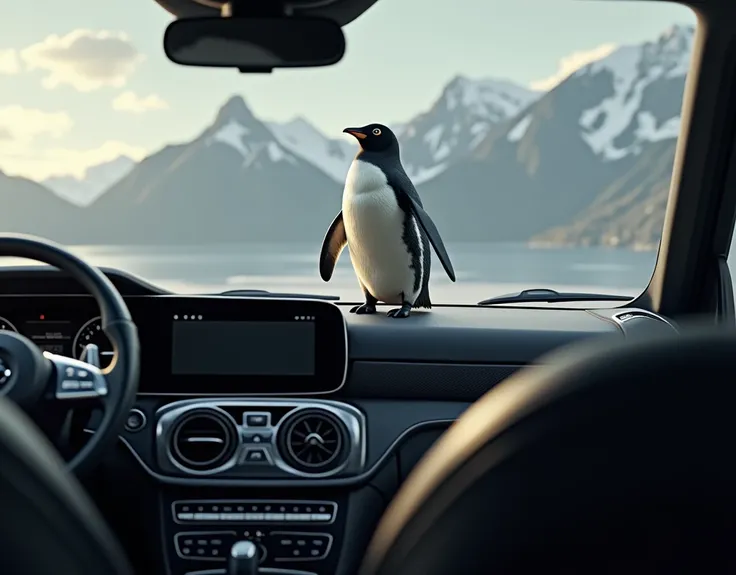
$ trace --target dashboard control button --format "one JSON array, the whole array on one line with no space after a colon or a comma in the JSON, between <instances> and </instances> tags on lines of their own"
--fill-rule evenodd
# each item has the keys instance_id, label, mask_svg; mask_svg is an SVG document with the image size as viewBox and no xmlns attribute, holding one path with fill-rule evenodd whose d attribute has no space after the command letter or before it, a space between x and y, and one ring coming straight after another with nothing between
<instances>
[{"instance_id":1,"label":"dashboard control button","mask_svg":"<svg viewBox=\"0 0 736 575\"><path fill-rule=\"evenodd\" d=\"M189 523L198 522L205 523L222 522L243 523L276 522L277 523L288 522L296 524L327 524L333 522L337 513L337 504L333 502L319 501L257 500L229 500L207 501L175 501L172 506L172 514L176 523Z\"/></svg>"},{"instance_id":2,"label":"dashboard control button","mask_svg":"<svg viewBox=\"0 0 736 575\"><path fill-rule=\"evenodd\" d=\"M268 427L270 417L270 413L246 413L244 417L245 421L245 425L248 427Z\"/></svg>"},{"instance_id":3,"label":"dashboard control button","mask_svg":"<svg viewBox=\"0 0 736 575\"><path fill-rule=\"evenodd\" d=\"M294 561L298 560L303 561L320 560L326 558L330 550L332 542L332 538L331 534L298 532L282 532L276 531L270 533L271 546L273 551L273 559L276 561Z\"/></svg>"},{"instance_id":4,"label":"dashboard control button","mask_svg":"<svg viewBox=\"0 0 736 575\"><path fill-rule=\"evenodd\" d=\"M244 434L243 439L244 443L249 444L265 444L270 442L273 436L273 433L263 432L259 432L257 433L248 433Z\"/></svg>"},{"instance_id":5,"label":"dashboard control button","mask_svg":"<svg viewBox=\"0 0 736 575\"><path fill-rule=\"evenodd\" d=\"M143 412L137 409L132 409L128 415L128 417L125 423L125 429L129 432L134 433L144 428L147 422L147 418Z\"/></svg>"},{"instance_id":6,"label":"dashboard control button","mask_svg":"<svg viewBox=\"0 0 736 575\"><path fill-rule=\"evenodd\" d=\"M194 560L225 561L227 552L236 539L236 532L182 532L176 534L174 538L174 542L177 555L183 559Z\"/></svg>"},{"instance_id":7,"label":"dashboard control button","mask_svg":"<svg viewBox=\"0 0 736 575\"><path fill-rule=\"evenodd\" d=\"M245 462L250 463L269 463L270 461L269 456L265 448L251 448L246 451L244 459Z\"/></svg>"}]
</instances>

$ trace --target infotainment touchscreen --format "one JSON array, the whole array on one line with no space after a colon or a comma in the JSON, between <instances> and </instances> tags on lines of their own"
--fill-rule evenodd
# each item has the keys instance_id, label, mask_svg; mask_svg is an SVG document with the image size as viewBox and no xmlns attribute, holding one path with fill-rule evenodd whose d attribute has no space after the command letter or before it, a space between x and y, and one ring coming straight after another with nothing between
<instances>
[{"instance_id":1,"label":"infotainment touchscreen","mask_svg":"<svg viewBox=\"0 0 736 575\"><path fill-rule=\"evenodd\" d=\"M201 319L201 314L186 318L177 315L173 318L172 351L172 375L252 376L315 376L315 321L297 316L290 321L209 321ZM206 341L207 351L203 352L202 343Z\"/></svg>"},{"instance_id":2,"label":"infotainment touchscreen","mask_svg":"<svg viewBox=\"0 0 736 575\"><path fill-rule=\"evenodd\" d=\"M343 386L347 368L347 342L344 318L339 308L330 302L315 300L293 300L220 297L145 296L126 299L138 329L141 343L142 359L139 393L194 395L229 395L252 394L267 395L328 393Z\"/></svg>"}]
</instances>

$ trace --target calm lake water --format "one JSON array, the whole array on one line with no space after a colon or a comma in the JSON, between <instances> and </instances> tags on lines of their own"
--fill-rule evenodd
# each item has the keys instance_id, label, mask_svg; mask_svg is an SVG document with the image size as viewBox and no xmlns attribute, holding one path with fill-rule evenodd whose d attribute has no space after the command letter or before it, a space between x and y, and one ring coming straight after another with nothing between
<instances>
[{"instance_id":1,"label":"calm lake water","mask_svg":"<svg viewBox=\"0 0 736 575\"><path fill-rule=\"evenodd\" d=\"M317 266L319 246L286 244L199 245L200 246L77 246L70 249L95 265L113 267L137 274L153 283L181 293L210 293L243 288L339 295L342 300L357 301L362 299L347 251L343 253L332 280L326 284L320 279ZM457 283L450 282L436 259L432 263L431 295L435 303L474 303L483 298L529 288L546 287L561 290L596 291L636 295L646 287L655 265L656 252L637 252L625 250L594 248L562 249L531 249L523 245L509 244L447 244L457 276ZM4 259L2 265L33 264L29 261Z\"/></svg>"}]
</instances>

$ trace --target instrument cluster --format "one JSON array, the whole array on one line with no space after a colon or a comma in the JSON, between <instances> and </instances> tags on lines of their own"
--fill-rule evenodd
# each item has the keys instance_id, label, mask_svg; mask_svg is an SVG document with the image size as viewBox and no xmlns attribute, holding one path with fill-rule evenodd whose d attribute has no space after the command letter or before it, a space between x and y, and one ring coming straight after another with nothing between
<instances>
[{"instance_id":1,"label":"instrument cluster","mask_svg":"<svg viewBox=\"0 0 736 575\"><path fill-rule=\"evenodd\" d=\"M109 340L102 330L101 325L101 318L98 316L82 320L74 320L54 314L39 313L32 317L13 317L12 320L6 316L0 315L0 330L14 331L26 337L35 343L42 351L46 351L56 354L79 359L87 344L94 344L98 346L100 353L100 367L104 369L113 359L114 351Z\"/></svg>"}]
</instances>

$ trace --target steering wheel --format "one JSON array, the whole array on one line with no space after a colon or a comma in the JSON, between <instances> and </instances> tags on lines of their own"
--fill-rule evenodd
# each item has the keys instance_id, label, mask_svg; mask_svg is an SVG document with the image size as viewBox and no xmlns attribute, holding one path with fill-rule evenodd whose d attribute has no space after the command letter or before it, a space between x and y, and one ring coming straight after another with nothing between
<instances>
[{"instance_id":1,"label":"steering wheel","mask_svg":"<svg viewBox=\"0 0 736 575\"><path fill-rule=\"evenodd\" d=\"M38 422L45 405L52 403L69 409L82 405L96 404L102 407L104 413L94 434L80 451L68 461L67 468L80 475L95 466L109 447L115 442L134 403L138 386L140 359L140 351L137 329L121 295L110 281L102 272L53 242L32 236L17 234L0 234L0 256L21 257L49 264L67 273L81 284L94 298L100 309L102 330L111 342L115 353L112 363L103 370L93 364L43 351L27 338L14 332L0 331L0 394L12 400Z\"/></svg>"}]
</instances>

